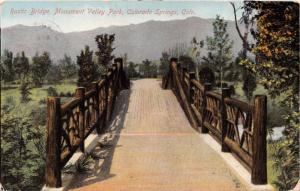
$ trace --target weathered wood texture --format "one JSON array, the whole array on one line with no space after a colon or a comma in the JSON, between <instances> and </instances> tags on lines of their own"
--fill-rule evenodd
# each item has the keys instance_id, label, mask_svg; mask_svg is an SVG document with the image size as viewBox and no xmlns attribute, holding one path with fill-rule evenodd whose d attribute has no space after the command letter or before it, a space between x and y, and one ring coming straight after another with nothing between
<instances>
[{"instance_id":1,"label":"weathered wood texture","mask_svg":"<svg viewBox=\"0 0 300 191\"><path fill-rule=\"evenodd\" d=\"M266 143L266 132L267 110L267 100L266 96L256 96L254 102L254 118L253 139L253 154L252 175L252 182L255 184L263 184L267 182L267 169L266 162L267 164Z\"/></svg>"},{"instance_id":2,"label":"weathered wood texture","mask_svg":"<svg viewBox=\"0 0 300 191\"><path fill-rule=\"evenodd\" d=\"M178 64L176 59L172 58L170 62L170 69L168 74L163 79L163 88L167 89L168 88L172 89L183 107L187 116L193 127L197 127L199 125L202 133L210 133L222 146L222 152L232 152L252 174L252 183L257 184L267 184L266 154L266 123L267 111L266 104L267 100L266 96L256 96L254 100L254 106L236 99L230 98L230 89L226 88L223 88L220 94L213 91L210 84L202 84L198 81L194 79L194 74L189 72Z\"/></svg>"},{"instance_id":3,"label":"weathered wood texture","mask_svg":"<svg viewBox=\"0 0 300 191\"><path fill-rule=\"evenodd\" d=\"M108 72L100 82L95 82L89 85L89 92L83 87L79 87L76 89L75 96L71 101L62 105L60 103L60 98L48 98L47 103L47 123L46 168L46 186L51 187L61 187L61 170L79 147L82 152L84 152L84 141L89 134L95 129L96 129L98 133L101 133L110 119L114 107L114 103L117 95L120 90L129 88L130 83L123 70L122 59L116 59L115 63L112 68L109 68Z\"/></svg>"},{"instance_id":4,"label":"weathered wood texture","mask_svg":"<svg viewBox=\"0 0 300 191\"><path fill-rule=\"evenodd\" d=\"M46 175L47 185L54 187L60 187L61 185L61 164L60 155L61 151L60 147L61 127L61 113L60 98L48 98L47 101L47 130L46 151Z\"/></svg>"}]
</instances>

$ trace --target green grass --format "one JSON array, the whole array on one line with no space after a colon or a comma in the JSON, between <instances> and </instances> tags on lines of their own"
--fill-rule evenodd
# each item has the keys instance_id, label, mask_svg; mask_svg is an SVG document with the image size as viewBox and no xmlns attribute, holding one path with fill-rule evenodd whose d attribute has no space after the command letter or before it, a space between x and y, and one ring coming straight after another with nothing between
<instances>
[{"instance_id":1,"label":"green grass","mask_svg":"<svg viewBox=\"0 0 300 191\"><path fill-rule=\"evenodd\" d=\"M55 85L44 85L43 87L37 88L33 88L30 90L31 94L30 96L31 102L30 100L27 104L27 106L31 106L33 107L38 106L35 104L39 104L39 101L46 98L48 96L47 91L48 88L51 87L55 88L59 94L60 93L62 92L65 93L69 92L74 93L76 88L76 83L75 83L68 81L63 83ZM20 104L20 94L19 87L17 86L13 86L13 88L1 90L1 103L4 103L7 97L11 97L15 100L17 104Z\"/></svg>"}]
</instances>

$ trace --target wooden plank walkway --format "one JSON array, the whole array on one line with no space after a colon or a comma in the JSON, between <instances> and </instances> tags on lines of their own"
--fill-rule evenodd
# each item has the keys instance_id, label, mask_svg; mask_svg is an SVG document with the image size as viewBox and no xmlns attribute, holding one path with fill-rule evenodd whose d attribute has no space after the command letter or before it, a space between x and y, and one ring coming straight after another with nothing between
<instances>
[{"instance_id":1,"label":"wooden plank walkway","mask_svg":"<svg viewBox=\"0 0 300 191\"><path fill-rule=\"evenodd\" d=\"M90 190L101 191L199 191L220 191L247 190L246 186L240 181L237 178L219 155L204 142L196 131L192 129L174 94L169 90L162 90L160 84L161 82L155 79L143 79L132 81L132 90L127 90L122 92L117 101L117 106L114 112L115 119L113 120L109 130L104 136L103 140L109 143L112 147L105 150L103 147L95 148L95 152L104 153L105 157L96 161L93 168L93 172L82 175L76 175L75 179L71 182L69 189L84 191Z\"/></svg>"}]
</instances>

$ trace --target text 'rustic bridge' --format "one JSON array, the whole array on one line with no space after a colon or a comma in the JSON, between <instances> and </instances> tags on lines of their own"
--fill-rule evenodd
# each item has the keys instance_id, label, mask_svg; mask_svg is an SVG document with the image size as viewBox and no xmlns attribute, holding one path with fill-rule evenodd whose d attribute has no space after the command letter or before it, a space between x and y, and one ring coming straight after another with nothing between
<instances>
[{"instance_id":1,"label":"text 'rustic bridge'","mask_svg":"<svg viewBox=\"0 0 300 191\"><path fill-rule=\"evenodd\" d=\"M116 63L112 66L99 82L94 82L87 88L77 88L74 99L61 105L60 98L47 98L47 135L46 158L46 187L62 187L61 170L79 148L84 153L84 141L95 129L99 135L104 133L107 127L114 118L113 112L118 112L116 106L123 96L127 96L128 104L128 110L125 118L125 130L120 135L120 142L127 153L115 153L111 168L120 174L125 173L120 179L116 178L116 182L110 184L119 184L120 188L135 190L158 190L142 178L148 173L152 176L163 176L160 180L154 178L152 182L157 185L163 180L174 173L182 175L176 175L178 180L165 186L166 190L174 190L172 184L178 188L187 181L200 179L200 189L204 182L205 174L218 167L213 161L204 160L205 157L211 157L221 166L226 166L210 147L201 140L197 133L210 135L220 143L222 152L231 153L251 174L251 183L259 185L267 183L266 150L266 129L267 101L266 96L255 96L254 103L250 104L232 98L228 88L223 88L217 93L210 84L203 84L195 79L195 73L188 72L186 68L180 66L176 59L171 59L169 72L162 80L162 89L172 89L173 95L170 91L157 88L160 81L155 79L134 80L130 89L130 83L123 69L122 59L115 59ZM121 168L124 161L129 165L135 164L140 167L133 173L136 180L129 179L124 182L128 174L135 170L135 166ZM129 182L137 185L139 180L144 183L144 187L130 187ZM168 162L179 166L165 169L161 166L169 166ZM131 93L120 96L120 91L131 91ZM151 137L151 139L138 139L137 136ZM189 184L199 188L198 182L194 182ZM201 171L201 165L206 166L206 170ZM139 149L130 145L139 144ZM186 143L190 147L181 149ZM98 189L104 185L93 185ZM107 184L108 190L115 190ZM145 167L147 172L140 173ZM134 157L130 158L125 157L129 154ZM176 158L183 160L174 162ZM197 132L188 127L192 126ZM140 151L144 147L148 150ZM182 115L182 109L186 115ZM209 184L215 184L214 180ZM224 179L228 178L224 174ZM188 152L189 148L192 153Z\"/></svg>"}]
</instances>

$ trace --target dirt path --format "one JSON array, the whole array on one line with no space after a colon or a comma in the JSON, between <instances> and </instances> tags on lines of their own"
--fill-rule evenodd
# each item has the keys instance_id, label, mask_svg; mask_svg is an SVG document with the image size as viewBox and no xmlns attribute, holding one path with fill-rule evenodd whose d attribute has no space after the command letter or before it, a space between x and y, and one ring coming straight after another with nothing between
<instances>
[{"instance_id":1,"label":"dirt path","mask_svg":"<svg viewBox=\"0 0 300 191\"><path fill-rule=\"evenodd\" d=\"M123 92L118 101L118 107L115 113L117 117L113 122L110 130L106 136L107 136L113 147L107 151L107 158L97 161L92 174L78 176L73 183L74 190L117 191L209 191L221 191L246 190L244 185L237 179L223 160L199 137L198 133L191 128L189 123L176 98L170 90L162 90L160 86L160 82L154 79L134 80L130 91Z\"/></svg>"}]
</instances>

